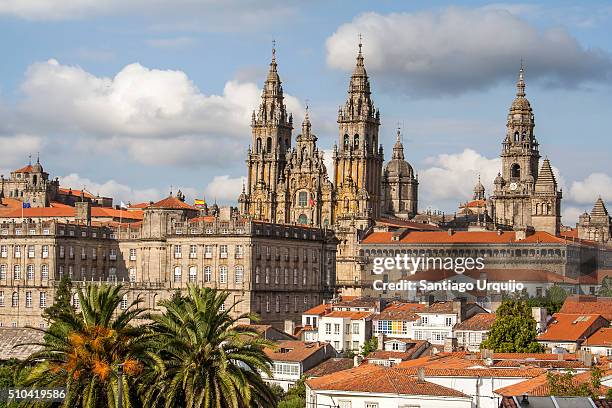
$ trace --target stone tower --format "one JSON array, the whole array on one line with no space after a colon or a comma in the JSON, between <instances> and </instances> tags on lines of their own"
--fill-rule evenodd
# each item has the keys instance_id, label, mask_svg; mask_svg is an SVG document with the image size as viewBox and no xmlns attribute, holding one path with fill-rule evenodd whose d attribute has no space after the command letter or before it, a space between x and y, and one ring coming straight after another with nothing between
<instances>
[{"instance_id":1,"label":"stone tower","mask_svg":"<svg viewBox=\"0 0 612 408\"><path fill-rule=\"evenodd\" d=\"M247 161L247 183L246 190L240 201L241 213L248 215L253 218L272 222L276 222L276 197L278 184L286 166L286 155L291 146L291 134L293 126L292 116L288 114L284 102L283 90L277 70L275 49L273 49L269 72L263 90L260 105L257 111L253 112L251 125L252 131L252 144L249 149Z\"/></svg>"},{"instance_id":2,"label":"stone tower","mask_svg":"<svg viewBox=\"0 0 612 408\"><path fill-rule=\"evenodd\" d=\"M557 183L550 164L549 160L545 158L535 184L531 205L531 224L535 230L548 232L554 235L558 235L560 231L561 219L561 203L562 193L557 190Z\"/></svg>"},{"instance_id":3,"label":"stone tower","mask_svg":"<svg viewBox=\"0 0 612 408\"><path fill-rule=\"evenodd\" d=\"M296 137L296 147L288 152L284 172L278 185L277 198L277 213L276 220L280 223L293 223L310 225L322 227L331 225L333 205L333 186L328 176L323 157L323 152L319 150L316 143L318 138L312 133L308 107L306 107L306 112L302 127L302 132Z\"/></svg>"},{"instance_id":4,"label":"stone tower","mask_svg":"<svg viewBox=\"0 0 612 408\"><path fill-rule=\"evenodd\" d=\"M586 212L579 217L579 221L577 225L578 233L578 237L582 239L594 241L602 243L612 243L612 220L604 203L601 197L598 197L590 214Z\"/></svg>"},{"instance_id":5,"label":"stone tower","mask_svg":"<svg viewBox=\"0 0 612 408\"><path fill-rule=\"evenodd\" d=\"M393 148L392 159L386 164L383 174L383 193L382 214L407 219L417 215L418 195L418 181L415 176L413 168L404 158L404 149L400 139L400 131L398 128L396 141Z\"/></svg>"},{"instance_id":6,"label":"stone tower","mask_svg":"<svg viewBox=\"0 0 612 408\"><path fill-rule=\"evenodd\" d=\"M491 197L493 205L492 211L496 223L514 227L525 227L531 224L531 198L534 192L535 183L538 176L538 165L540 156L537 141L534 134L534 115L530 104L526 97L525 90L524 69L521 63L517 85L517 92L508 115L506 136L502 144L502 150L501 154L502 166L501 172L495 180L493 197Z\"/></svg>"},{"instance_id":7,"label":"stone tower","mask_svg":"<svg viewBox=\"0 0 612 408\"><path fill-rule=\"evenodd\" d=\"M485 192L485 188L481 182L480 176L479 174L478 179L478 180L474 188L473 201L480 200L485 200L486 198Z\"/></svg>"},{"instance_id":8,"label":"stone tower","mask_svg":"<svg viewBox=\"0 0 612 408\"><path fill-rule=\"evenodd\" d=\"M333 159L335 176L334 181L337 191L337 200L335 210L335 219L348 218L365 220L380 217L381 199L383 151L378 142L378 135L380 123L380 113L374 106L371 95L369 78L365 69L361 42L360 44L355 67L350 80L347 99L344 105L339 108L338 116L339 134L338 145L334 146Z\"/></svg>"}]
</instances>

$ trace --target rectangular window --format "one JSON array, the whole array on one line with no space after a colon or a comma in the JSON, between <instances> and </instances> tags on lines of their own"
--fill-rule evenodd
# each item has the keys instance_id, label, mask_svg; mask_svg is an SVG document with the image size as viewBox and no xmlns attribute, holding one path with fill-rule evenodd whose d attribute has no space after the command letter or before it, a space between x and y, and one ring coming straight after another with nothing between
<instances>
[{"instance_id":1,"label":"rectangular window","mask_svg":"<svg viewBox=\"0 0 612 408\"><path fill-rule=\"evenodd\" d=\"M117 250L113 248L109 250L109 259L112 260L116 260L117 258Z\"/></svg>"},{"instance_id":2,"label":"rectangular window","mask_svg":"<svg viewBox=\"0 0 612 408\"><path fill-rule=\"evenodd\" d=\"M340 324L334 324L334 334L340 334Z\"/></svg>"},{"instance_id":3,"label":"rectangular window","mask_svg":"<svg viewBox=\"0 0 612 408\"><path fill-rule=\"evenodd\" d=\"M2 264L1 266L0 264L0 280L6 280L7 276L7 266L6 264Z\"/></svg>"},{"instance_id":4,"label":"rectangular window","mask_svg":"<svg viewBox=\"0 0 612 408\"><path fill-rule=\"evenodd\" d=\"M209 259L212 258L213 251L212 249L212 245L205 245L204 256L204 257Z\"/></svg>"},{"instance_id":5,"label":"rectangular window","mask_svg":"<svg viewBox=\"0 0 612 408\"><path fill-rule=\"evenodd\" d=\"M236 245L235 252L235 258L239 259L243 258L243 246L241 245Z\"/></svg>"},{"instance_id":6,"label":"rectangular window","mask_svg":"<svg viewBox=\"0 0 612 408\"><path fill-rule=\"evenodd\" d=\"M359 334L359 323L353 323L352 326L352 333L355 334Z\"/></svg>"},{"instance_id":7,"label":"rectangular window","mask_svg":"<svg viewBox=\"0 0 612 408\"><path fill-rule=\"evenodd\" d=\"M136 282L136 268L134 267L130 267L129 270L129 279L132 283Z\"/></svg>"},{"instance_id":8,"label":"rectangular window","mask_svg":"<svg viewBox=\"0 0 612 408\"><path fill-rule=\"evenodd\" d=\"M298 193L298 205L301 207L306 207L308 203L308 193L304 191L302 191Z\"/></svg>"},{"instance_id":9,"label":"rectangular window","mask_svg":"<svg viewBox=\"0 0 612 408\"><path fill-rule=\"evenodd\" d=\"M46 306L46 293L44 292L40 292L39 297L39 307L41 308L45 308Z\"/></svg>"},{"instance_id":10,"label":"rectangular window","mask_svg":"<svg viewBox=\"0 0 612 408\"><path fill-rule=\"evenodd\" d=\"M445 320L445 325L449 327L453 326L452 325L452 318L450 317L446 317Z\"/></svg>"},{"instance_id":11,"label":"rectangular window","mask_svg":"<svg viewBox=\"0 0 612 408\"><path fill-rule=\"evenodd\" d=\"M241 266L236 266L235 269L235 283L238 284L242 284L243 282L243 267Z\"/></svg>"},{"instance_id":12,"label":"rectangular window","mask_svg":"<svg viewBox=\"0 0 612 408\"><path fill-rule=\"evenodd\" d=\"M72 259L74 258L74 248L75 247L71 246L69 248L69 258Z\"/></svg>"},{"instance_id":13,"label":"rectangular window","mask_svg":"<svg viewBox=\"0 0 612 408\"><path fill-rule=\"evenodd\" d=\"M331 323L325 323L325 334L326 334L330 335L331 333Z\"/></svg>"},{"instance_id":14,"label":"rectangular window","mask_svg":"<svg viewBox=\"0 0 612 408\"><path fill-rule=\"evenodd\" d=\"M221 245L219 246L220 252L220 258L227 258L228 253L227 252L227 245Z\"/></svg>"},{"instance_id":15,"label":"rectangular window","mask_svg":"<svg viewBox=\"0 0 612 408\"><path fill-rule=\"evenodd\" d=\"M1 307L5 306L5 302L4 293L3 291L0 291L0 307Z\"/></svg>"},{"instance_id":16,"label":"rectangular window","mask_svg":"<svg viewBox=\"0 0 612 408\"><path fill-rule=\"evenodd\" d=\"M21 249L19 245L16 245L14 248L14 257L16 258L20 258L21 256Z\"/></svg>"},{"instance_id":17,"label":"rectangular window","mask_svg":"<svg viewBox=\"0 0 612 408\"><path fill-rule=\"evenodd\" d=\"M85 247L82 247L81 254L81 259L84 260L87 258L86 249Z\"/></svg>"},{"instance_id":18,"label":"rectangular window","mask_svg":"<svg viewBox=\"0 0 612 408\"><path fill-rule=\"evenodd\" d=\"M197 258L197 245L190 245L190 249L189 256L192 260L193 259Z\"/></svg>"},{"instance_id":19,"label":"rectangular window","mask_svg":"<svg viewBox=\"0 0 612 408\"><path fill-rule=\"evenodd\" d=\"M129 251L130 260L133 261L137 260L136 259L136 250L135 248L131 248Z\"/></svg>"},{"instance_id":20,"label":"rectangular window","mask_svg":"<svg viewBox=\"0 0 612 408\"><path fill-rule=\"evenodd\" d=\"M34 258L35 256L35 246L33 245L28 245L28 258Z\"/></svg>"},{"instance_id":21,"label":"rectangular window","mask_svg":"<svg viewBox=\"0 0 612 408\"><path fill-rule=\"evenodd\" d=\"M32 292L30 291L26 291L26 306L27 308L31 308L32 306Z\"/></svg>"},{"instance_id":22,"label":"rectangular window","mask_svg":"<svg viewBox=\"0 0 612 408\"><path fill-rule=\"evenodd\" d=\"M21 269L20 265L14 265L13 274L13 279L16 280L20 280L21 278Z\"/></svg>"},{"instance_id":23,"label":"rectangular window","mask_svg":"<svg viewBox=\"0 0 612 408\"><path fill-rule=\"evenodd\" d=\"M194 266L190 266L189 269L189 282L196 282L197 276L197 268Z\"/></svg>"},{"instance_id":24,"label":"rectangular window","mask_svg":"<svg viewBox=\"0 0 612 408\"><path fill-rule=\"evenodd\" d=\"M120 306L120 307L122 310L126 310L128 306L128 301L127 294L124 294L121 301Z\"/></svg>"},{"instance_id":25,"label":"rectangular window","mask_svg":"<svg viewBox=\"0 0 612 408\"><path fill-rule=\"evenodd\" d=\"M227 273L228 269L227 266L223 265L219 267L219 282L224 284L227 283Z\"/></svg>"},{"instance_id":26,"label":"rectangular window","mask_svg":"<svg viewBox=\"0 0 612 408\"><path fill-rule=\"evenodd\" d=\"M34 280L34 265L31 264L27 266L27 280L31 280L30 281Z\"/></svg>"},{"instance_id":27,"label":"rectangular window","mask_svg":"<svg viewBox=\"0 0 612 408\"><path fill-rule=\"evenodd\" d=\"M212 278L212 267L210 266L206 266L204 269L204 278L205 282L211 282Z\"/></svg>"},{"instance_id":28,"label":"rectangular window","mask_svg":"<svg viewBox=\"0 0 612 408\"><path fill-rule=\"evenodd\" d=\"M7 245L1 245L0 248L0 257L4 258L8 257L8 252Z\"/></svg>"},{"instance_id":29,"label":"rectangular window","mask_svg":"<svg viewBox=\"0 0 612 408\"><path fill-rule=\"evenodd\" d=\"M181 245L174 245L174 258L176 258L177 259L182 257L182 249Z\"/></svg>"},{"instance_id":30,"label":"rectangular window","mask_svg":"<svg viewBox=\"0 0 612 408\"><path fill-rule=\"evenodd\" d=\"M43 259L48 258L49 254L49 246L47 245L43 245L42 247L42 251L41 255Z\"/></svg>"}]
</instances>

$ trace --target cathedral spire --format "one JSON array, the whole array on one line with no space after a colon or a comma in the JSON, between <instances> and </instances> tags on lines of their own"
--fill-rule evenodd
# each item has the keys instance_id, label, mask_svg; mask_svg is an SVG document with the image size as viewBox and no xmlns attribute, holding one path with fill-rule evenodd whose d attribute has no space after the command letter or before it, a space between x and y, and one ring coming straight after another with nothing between
<instances>
[{"instance_id":1,"label":"cathedral spire","mask_svg":"<svg viewBox=\"0 0 612 408\"><path fill-rule=\"evenodd\" d=\"M517 97L524 97L526 96L525 89L525 77L524 64L522 58L521 61L518 79L517 84Z\"/></svg>"},{"instance_id":2,"label":"cathedral spire","mask_svg":"<svg viewBox=\"0 0 612 408\"><path fill-rule=\"evenodd\" d=\"M311 131L311 124L309 116L309 108L308 103L306 103L305 110L305 114L304 119L302 125L302 134L303 136L310 135Z\"/></svg>"},{"instance_id":3,"label":"cathedral spire","mask_svg":"<svg viewBox=\"0 0 612 408\"><path fill-rule=\"evenodd\" d=\"M401 141L401 131L399 127L397 130L396 141L394 145L392 155L392 159L395 159L404 160L404 149L403 145Z\"/></svg>"}]
</instances>

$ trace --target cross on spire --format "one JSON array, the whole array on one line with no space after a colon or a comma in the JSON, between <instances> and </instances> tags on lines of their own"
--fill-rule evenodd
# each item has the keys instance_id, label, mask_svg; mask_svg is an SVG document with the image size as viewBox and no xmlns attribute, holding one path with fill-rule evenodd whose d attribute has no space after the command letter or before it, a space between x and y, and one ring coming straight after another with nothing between
<instances>
[{"instance_id":1,"label":"cross on spire","mask_svg":"<svg viewBox=\"0 0 612 408\"><path fill-rule=\"evenodd\" d=\"M362 45L363 45L362 43L363 37L361 33L358 34L358 41L359 51L360 55L362 51Z\"/></svg>"},{"instance_id":2,"label":"cross on spire","mask_svg":"<svg viewBox=\"0 0 612 408\"><path fill-rule=\"evenodd\" d=\"M276 41L274 38L272 41L272 59L275 60L276 48Z\"/></svg>"}]
</instances>

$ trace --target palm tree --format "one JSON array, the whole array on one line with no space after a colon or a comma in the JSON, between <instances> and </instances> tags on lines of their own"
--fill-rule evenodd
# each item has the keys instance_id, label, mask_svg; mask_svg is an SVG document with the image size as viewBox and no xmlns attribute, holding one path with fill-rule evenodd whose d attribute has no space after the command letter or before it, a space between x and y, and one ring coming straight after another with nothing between
<instances>
[{"instance_id":1,"label":"palm tree","mask_svg":"<svg viewBox=\"0 0 612 408\"><path fill-rule=\"evenodd\" d=\"M270 375L271 361L263 351L264 347L271 347L272 343L262 338L250 327L237 325L239 318L254 318L246 313L233 319L231 315L236 303L224 308L229 293L190 285L186 296L159 303L167 310L162 315L152 315L154 338L152 345L160 357L158 365L145 373L146 381L142 387L143 405L148 407L227 408L260 407L276 407L277 402L273 393L261 377L260 372Z\"/></svg>"},{"instance_id":2,"label":"palm tree","mask_svg":"<svg viewBox=\"0 0 612 408\"><path fill-rule=\"evenodd\" d=\"M125 292L118 286L104 286L90 285L84 291L77 289L80 309L69 308L60 312L54 317L42 343L42 350L31 355L24 364L33 365L21 386L42 388L65 387L67 392L63 407L116 407L118 400L118 379L115 371L120 364L124 365L122 407L140 406L134 399L136 395L134 381L148 364L152 357L146 349L146 326L135 326L131 324L134 319L140 317L145 310L138 307L140 299L135 300L124 310L117 310Z\"/></svg>"}]
</instances>

